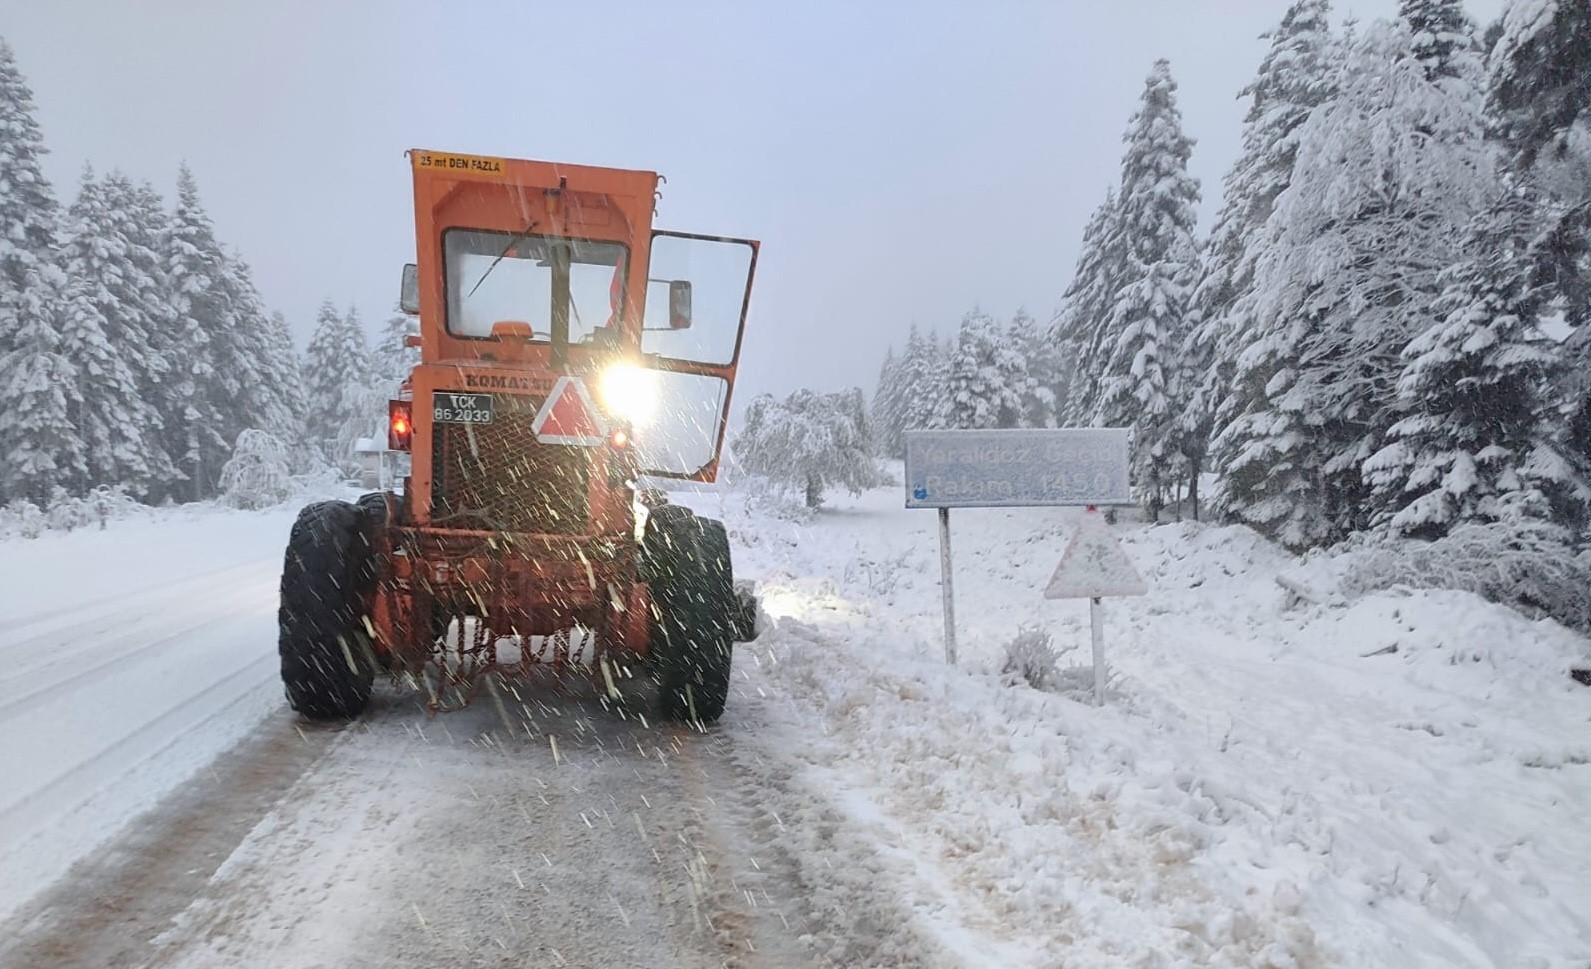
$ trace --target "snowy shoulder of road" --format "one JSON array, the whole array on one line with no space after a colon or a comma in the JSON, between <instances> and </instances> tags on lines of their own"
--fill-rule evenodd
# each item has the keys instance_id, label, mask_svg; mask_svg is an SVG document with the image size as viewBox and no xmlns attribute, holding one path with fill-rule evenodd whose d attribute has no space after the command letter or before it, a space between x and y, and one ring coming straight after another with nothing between
<instances>
[{"instance_id":1,"label":"snowy shoulder of road","mask_svg":"<svg viewBox=\"0 0 1591 969\"><path fill-rule=\"evenodd\" d=\"M1344 561L1322 556L1304 563L1238 527L1121 525L1111 529L1149 585L1147 596L1105 602L1108 704L1092 706L1087 602L1045 600L1041 593L1077 524L1077 511L1046 509L953 512L960 664L943 662L936 515L906 510L898 487L831 501L814 515L742 488L680 494L679 499L727 521L739 577L755 580L770 624L758 641L737 647L730 711L714 732L741 768L771 779L740 807L768 855L723 864L744 874L783 857L801 896L790 923L817 965L1532 967L1582 969L1591 961L1591 693L1566 674L1589 659L1585 638L1463 593L1396 590L1302 606L1275 582L1278 574L1326 591ZM78 857L118 838L118 828L283 706L275 672L275 584L292 511L180 514L93 531L0 543L9 596L0 605L8 744L0 749L0 916L12 910ZM1062 655L1051 685L1040 691L1003 669L1007 645L1024 627L1049 634ZM322 825L316 846L333 857L365 856L356 826ZM247 838L212 887L278 848L266 826ZM242 965L293 930L271 921L237 936ZM394 791L425 790L424 769L395 753L385 759ZM309 939L334 927L303 925Z\"/></svg>"},{"instance_id":2,"label":"snowy shoulder of road","mask_svg":"<svg viewBox=\"0 0 1591 969\"><path fill-rule=\"evenodd\" d=\"M1304 563L1242 528L1186 524L1113 528L1151 589L1143 598L1105 600L1108 705L1092 707L1088 603L1040 597L1076 526L1076 510L957 510L951 517L960 664L943 663L936 515L903 509L899 489L884 488L807 515L775 501L734 494L691 502L728 519L739 573L756 577L774 628L736 658L747 690L777 698L810 788L828 795L880 845L876 871L847 873L852 881L896 884L923 929L970 964L1113 966L1578 967L1591 965L1591 692L1567 675L1591 656L1583 636L1457 591L1387 591L1335 606L1293 607L1276 576L1324 586L1344 563L1325 557ZM1003 671L1007 643L1026 625L1049 633L1062 656L1055 685L1041 693ZM853 865L832 845L837 870Z\"/></svg>"}]
</instances>

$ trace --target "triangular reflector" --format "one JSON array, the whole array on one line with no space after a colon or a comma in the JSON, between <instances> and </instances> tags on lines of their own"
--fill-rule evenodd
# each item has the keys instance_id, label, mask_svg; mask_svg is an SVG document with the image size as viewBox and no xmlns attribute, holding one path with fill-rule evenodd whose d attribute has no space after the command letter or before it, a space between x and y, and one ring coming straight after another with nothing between
<instances>
[{"instance_id":1,"label":"triangular reflector","mask_svg":"<svg viewBox=\"0 0 1591 969\"><path fill-rule=\"evenodd\" d=\"M1046 598L1085 598L1144 595L1147 591L1147 585L1097 512L1085 512L1077 532L1065 551L1044 592Z\"/></svg>"},{"instance_id":2,"label":"triangular reflector","mask_svg":"<svg viewBox=\"0 0 1591 969\"><path fill-rule=\"evenodd\" d=\"M581 379L570 375L560 376L534 419L532 429L539 443L585 446L595 446L604 443L607 433L606 424L593 403Z\"/></svg>"}]
</instances>

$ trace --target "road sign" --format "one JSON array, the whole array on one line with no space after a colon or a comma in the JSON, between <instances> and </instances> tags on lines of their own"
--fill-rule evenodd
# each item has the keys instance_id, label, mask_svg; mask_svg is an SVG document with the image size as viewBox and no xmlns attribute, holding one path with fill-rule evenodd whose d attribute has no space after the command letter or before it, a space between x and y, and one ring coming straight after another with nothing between
<instances>
[{"instance_id":1,"label":"road sign","mask_svg":"<svg viewBox=\"0 0 1591 969\"><path fill-rule=\"evenodd\" d=\"M1145 595L1148 586L1095 509L1089 508L1083 516L1076 533L1064 553L1044 592L1046 598L1089 598L1092 654L1094 670L1094 693L1096 705L1104 705L1107 668L1104 655L1102 597Z\"/></svg>"},{"instance_id":2,"label":"road sign","mask_svg":"<svg viewBox=\"0 0 1591 969\"><path fill-rule=\"evenodd\" d=\"M1146 583L1098 514L1091 511L1084 514L1077 531L1066 549L1043 594L1047 598L1090 598L1145 595L1148 591Z\"/></svg>"},{"instance_id":3,"label":"road sign","mask_svg":"<svg viewBox=\"0 0 1591 969\"><path fill-rule=\"evenodd\" d=\"M577 377L565 375L558 379L533 421L532 430L539 443L587 446L597 446L605 442L607 430L582 381Z\"/></svg>"},{"instance_id":4,"label":"road sign","mask_svg":"<svg viewBox=\"0 0 1591 969\"><path fill-rule=\"evenodd\" d=\"M1132 503L1128 475L1128 429L1117 428L908 431L905 435L906 453L905 470L906 508L917 508L1127 505Z\"/></svg>"}]
</instances>

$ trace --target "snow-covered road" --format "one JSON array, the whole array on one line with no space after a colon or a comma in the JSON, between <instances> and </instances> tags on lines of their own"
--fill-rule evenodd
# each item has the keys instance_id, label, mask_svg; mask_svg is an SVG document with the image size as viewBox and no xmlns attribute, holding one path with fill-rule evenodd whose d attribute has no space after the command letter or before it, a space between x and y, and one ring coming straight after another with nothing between
<instances>
[{"instance_id":1,"label":"snow-covered road","mask_svg":"<svg viewBox=\"0 0 1591 969\"><path fill-rule=\"evenodd\" d=\"M0 915L10 912L35 887L100 842L245 735L280 702L272 647L281 543L292 518L285 512L262 514L168 514L159 522L117 522L111 528L0 544L0 573L6 577L0 611L0 760Z\"/></svg>"},{"instance_id":2,"label":"snow-covered road","mask_svg":"<svg viewBox=\"0 0 1591 969\"><path fill-rule=\"evenodd\" d=\"M309 728L284 709L274 675L274 583L290 514L213 513L0 545L0 561L22 598L3 602L6 744L0 794L0 864L13 921L0 927L0 966L32 966L829 965L949 966L1512 967L1583 969L1591 964L1591 694L1565 674L1591 656L1585 638L1459 593L1394 590L1335 605L1289 607L1276 574L1325 588L1340 562L1300 562L1241 529L1182 525L1117 529L1152 592L1106 607L1112 694L1103 710L1086 700L1087 606L1039 597L1077 514L1063 509L955 513L961 666L942 663L934 515L903 510L898 491L885 488L810 516L735 491L687 498L729 524L739 574L757 579L774 627L736 654L736 686L723 723L708 734L621 720L577 686L499 694L461 713L427 719L413 693L386 683L367 717L346 729ZM1051 631L1064 657L1056 686L1040 692L1001 674L1004 646L1024 624Z\"/></svg>"}]
</instances>

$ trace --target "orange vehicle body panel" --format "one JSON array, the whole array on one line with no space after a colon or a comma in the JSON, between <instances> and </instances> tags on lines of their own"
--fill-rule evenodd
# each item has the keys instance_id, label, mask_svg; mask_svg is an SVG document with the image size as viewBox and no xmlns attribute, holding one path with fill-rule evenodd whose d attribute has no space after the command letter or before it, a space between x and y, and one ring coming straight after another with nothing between
<instances>
[{"instance_id":1,"label":"orange vehicle body panel","mask_svg":"<svg viewBox=\"0 0 1591 969\"><path fill-rule=\"evenodd\" d=\"M528 405L546 398L561 375L580 376L600 408L598 384L603 369L620 362L719 377L733 383L739 355L724 367L642 357L641 342L658 175L650 172L416 150L410 152L415 208L421 359L406 386L412 400L411 471L401 503L392 509L377 552L386 566L372 617L381 650L403 666L422 661L434 644L436 614L490 616L494 632L544 636L575 623L598 631L604 642L640 654L649 648L648 589L636 579L637 553L634 450L603 444L587 448L582 525L553 534L453 527L433 509L433 441L438 429L431 412L433 393L490 393L500 399L525 398ZM628 248L614 341L557 347L523 338L522 325L500 326L492 338L454 336L447 328L443 233L453 228L619 243ZM717 457L691 477L713 481ZM714 454L722 447L722 421Z\"/></svg>"}]
</instances>

